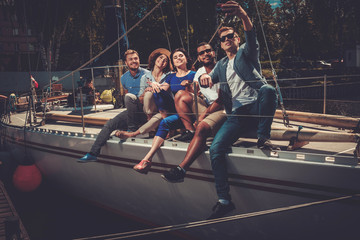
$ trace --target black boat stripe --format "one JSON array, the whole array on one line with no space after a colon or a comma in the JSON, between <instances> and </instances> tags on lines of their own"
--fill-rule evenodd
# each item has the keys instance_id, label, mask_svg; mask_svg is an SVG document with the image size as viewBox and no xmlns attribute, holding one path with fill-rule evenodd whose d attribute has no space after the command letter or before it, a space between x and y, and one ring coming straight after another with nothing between
<instances>
[{"instance_id":1,"label":"black boat stripe","mask_svg":"<svg viewBox=\"0 0 360 240\"><path fill-rule=\"evenodd\" d=\"M340 194L349 194L356 193L355 190L331 187L319 185L309 184L291 181L287 181L268 178L264 178L245 175L229 174L229 179L236 179L262 183L271 184L282 186L300 188ZM27 141L26 145L24 140L20 140L9 137L7 137L8 141L19 145L26 146L30 145L34 149L45 152L55 154L76 158L83 156L87 152L42 144ZM250 188L267 191L295 195L303 196L306 195L321 199L328 196L284 189L255 185L257 184L242 183L230 180L228 184L235 186ZM125 159L123 158L105 155L100 155L97 162L105 164L127 168L132 168L134 163L138 163L138 160ZM212 171L200 169L190 168L186 175L187 178L210 182L214 182ZM175 165L159 163L153 163L153 166L165 168L170 168L175 167ZM194 172L211 175L211 178L190 174L188 172ZM149 171L163 174L164 170L153 168ZM102 160L102 158L105 158L117 161L117 162ZM131 163L131 165L122 163L121 162ZM75 155L68 152L76 153ZM59 150L57 152L53 149Z\"/></svg>"}]
</instances>

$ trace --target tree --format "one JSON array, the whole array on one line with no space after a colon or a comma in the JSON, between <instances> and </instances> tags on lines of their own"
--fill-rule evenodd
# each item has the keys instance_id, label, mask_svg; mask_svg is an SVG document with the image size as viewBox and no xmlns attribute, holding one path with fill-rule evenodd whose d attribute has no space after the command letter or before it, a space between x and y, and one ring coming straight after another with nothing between
<instances>
[{"instance_id":1,"label":"tree","mask_svg":"<svg viewBox=\"0 0 360 240\"><path fill-rule=\"evenodd\" d=\"M101 0L79 0L75 1L65 0L48 1L44 0L34 0L30 1L22 0L15 0L15 8L19 21L24 25L31 29L34 33L38 35L39 41L38 48L42 63L42 70L48 71L52 71L68 69L73 69L74 65L69 65L69 63L78 64L91 56L94 52L98 52L102 47L102 38L99 34L102 30L102 21L103 15L101 12ZM41 68L36 67L36 70L41 70ZM66 60L72 59L72 62ZM32 65L38 65L36 62Z\"/></svg>"},{"instance_id":2,"label":"tree","mask_svg":"<svg viewBox=\"0 0 360 240\"><path fill-rule=\"evenodd\" d=\"M352 48L359 42L360 36L360 32L359 28L360 22L360 14L359 16L360 6L357 0L319 0L317 1L308 1L308 4L312 10L311 14L314 21L316 34L319 41L318 55L328 58L338 58L342 56L345 49L350 47Z\"/></svg>"},{"instance_id":3,"label":"tree","mask_svg":"<svg viewBox=\"0 0 360 240\"><path fill-rule=\"evenodd\" d=\"M276 18L279 29L280 37L280 45L283 46L282 51L282 56L297 56L307 58L313 58L319 45L316 36L314 32L314 23L311 16L311 10L305 0L281 0L280 7L276 9Z\"/></svg>"}]
</instances>

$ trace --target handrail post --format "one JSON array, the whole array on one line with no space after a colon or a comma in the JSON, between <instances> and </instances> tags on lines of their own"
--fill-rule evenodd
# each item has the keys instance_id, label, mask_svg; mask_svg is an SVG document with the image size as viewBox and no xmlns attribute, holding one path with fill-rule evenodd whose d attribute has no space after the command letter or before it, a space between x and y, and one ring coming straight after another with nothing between
<instances>
[{"instance_id":1,"label":"handrail post","mask_svg":"<svg viewBox=\"0 0 360 240\"><path fill-rule=\"evenodd\" d=\"M199 124L198 119L199 119L198 106L197 91L197 86L195 81L193 82L194 96L195 108L196 126Z\"/></svg>"},{"instance_id":2,"label":"handrail post","mask_svg":"<svg viewBox=\"0 0 360 240\"><path fill-rule=\"evenodd\" d=\"M327 92L327 76L325 73L324 78L324 91L323 106L323 114L326 114L326 108Z\"/></svg>"},{"instance_id":3,"label":"handrail post","mask_svg":"<svg viewBox=\"0 0 360 240\"><path fill-rule=\"evenodd\" d=\"M72 73L72 82L73 94L74 108L74 113L76 110L76 98L75 93L74 78L74 73Z\"/></svg>"},{"instance_id":4,"label":"handrail post","mask_svg":"<svg viewBox=\"0 0 360 240\"><path fill-rule=\"evenodd\" d=\"M83 103L82 88L82 87L78 90L80 90L80 97L81 101L80 99L81 109L81 116L82 122L83 134L85 134L85 129L84 118Z\"/></svg>"},{"instance_id":5,"label":"handrail post","mask_svg":"<svg viewBox=\"0 0 360 240\"><path fill-rule=\"evenodd\" d=\"M93 84L93 95L94 99L95 113L97 111L96 106L96 97L95 93L96 95L95 90L95 85L94 72L92 67L91 70Z\"/></svg>"}]
</instances>

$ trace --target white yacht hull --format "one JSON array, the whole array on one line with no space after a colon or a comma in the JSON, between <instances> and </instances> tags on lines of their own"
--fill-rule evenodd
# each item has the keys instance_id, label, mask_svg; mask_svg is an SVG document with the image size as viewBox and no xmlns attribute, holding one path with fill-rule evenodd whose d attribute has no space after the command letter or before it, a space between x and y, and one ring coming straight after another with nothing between
<instances>
[{"instance_id":1,"label":"white yacht hull","mask_svg":"<svg viewBox=\"0 0 360 240\"><path fill-rule=\"evenodd\" d=\"M172 184L163 180L160 176L163 171L175 166L184 158L188 144L184 143L166 142L153 160L153 166L147 175L140 174L132 170L133 166L141 160L151 146L152 139L129 139L125 142L121 142L117 139L110 139L102 149L99 161L85 164L75 161L88 152L97 135L52 131L36 128L23 128L6 125L2 135L14 158L21 158L25 154L34 161L41 171L44 177L67 192L101 206L135 218L155 226L164 226L203 220L210 215L212 207L217 200L208 151L201 155L188 172L183 183ZM271 153L254 148L234 147L227 158L231 187L231 194L237 209L230 214L234 215L273 209L360 193L360 167L356 158L280 151ZM291 232L298 231L304 227L317 229L321 225L328 226L333 223L333 217L339 217L345 211L338 212L338 207L348 209L354 216L358 223L360 210L359 201L353 200L321 205L278 213L177 231L182 235L192 236L196 239L250 239L282 239L287 229ZM303 224L300 229L293 224Z\"/></svg>"}]
</instances>

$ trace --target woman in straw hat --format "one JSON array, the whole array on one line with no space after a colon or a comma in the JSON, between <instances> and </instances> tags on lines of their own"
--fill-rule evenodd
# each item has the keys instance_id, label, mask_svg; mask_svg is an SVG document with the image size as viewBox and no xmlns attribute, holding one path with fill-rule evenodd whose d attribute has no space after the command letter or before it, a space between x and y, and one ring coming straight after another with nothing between
<instances>
[{"instance_id":1,"label":"woman in straw hat","mask_svg":"<svg viewBox=\"0 0 360 240\"><path fill-rule=\"evenodd\" d=\"M143 111L147 116L148 122L142 126L134 132L118 131L114 135L118 137L124 139L153 131L157 128L159 124L162 119L161 115L158 111L153 95L154 92L159 92L162 85L167 77L171 71L171 66L169 57L171 53L166 49L160 48L153 51L149 56L148 64L148 68L151 72L146 73L142 76L140 88L140 92L144 92L139 98L143 105Z\"/></svg>"},{"instance_id":2,"label":"woman in straw hat","mask_svg":"<svg viewBox=\"0 0 360 240\"><path fill-rule=\"evenodd\" d=\"M170 56L171 62L174 67L175 73L170 74L165 80L165 82L154 93L155 102L163 118L160 124L150 150L143 159L138 164L133 167L134 170L140 173L146 174L149 170L151 166L152 158L165 140L170 130L178 129L184 127L178 114L176 114L175 106L173 98L178 91L188 89L192 82L195 74L195 72L190 70L191 68L191 60L187 52L183 48L178 48L173 51Z\"/></svg>"}]
</instances>

